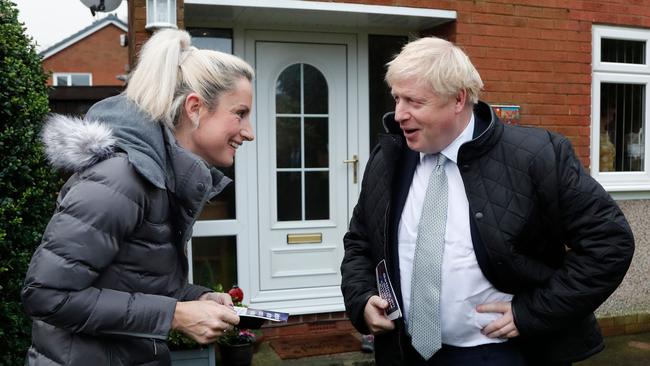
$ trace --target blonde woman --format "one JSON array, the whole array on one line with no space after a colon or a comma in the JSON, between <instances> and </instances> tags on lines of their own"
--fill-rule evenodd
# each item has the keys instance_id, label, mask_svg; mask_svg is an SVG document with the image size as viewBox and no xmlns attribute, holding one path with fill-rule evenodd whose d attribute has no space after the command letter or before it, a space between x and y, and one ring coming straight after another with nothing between
<instances>
[{"instance_id":1,"label":"blonde woman","mask_svg":"<svg viewBox=\"0 0 650 366\"><path fill-rule=\"evenodd\" d=\"M192 226L205 203L218 193L231 181L215 168L232 166L237 148L254 137L250 122L253 70L247 63L232 55L191 47L188 32L175 30L157 32L143 47L139 61L123 94L103 100L92 107L83 120L56 115L49 118L42 134L47 153L53 166L75 172L61 189L56 210L30 263L22 293L24 307L33 320L32 343L27 356L26 365L167 365L171 363L166 339L171 329L179 330L201 343L211 343L240 320L230 307L230 297L187 282L185 246L192 233Z\"/></svg>"}]
</instances>

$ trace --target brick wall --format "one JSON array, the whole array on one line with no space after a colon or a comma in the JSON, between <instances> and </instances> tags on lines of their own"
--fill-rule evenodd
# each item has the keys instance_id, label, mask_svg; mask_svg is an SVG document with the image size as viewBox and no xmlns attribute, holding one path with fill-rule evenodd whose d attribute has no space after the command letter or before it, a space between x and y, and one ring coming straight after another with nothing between
<instances>
[{"instance_id":1,"label":"brick wall","mask_svg":"<svg viewBox=\"0 0 650 366\"><path fill-rule=\"evenodd\" d=\"M628 334L632 334L646 332L650 332L650 313L646 312L644 313L633 314L620 316L602 317L598 318L598 321L604 336L612 336Z\"/></svg>"},{"instance_id":2,"label":"brick wall","mask_svg":"<svg viewBox=\"0 0 650 366\"><path fill-rule=\"evenodd\" d=\"M428 8L457 11L457 21L452 25L446 25L429 33L447 37L461 46L469 54L485 81L485 89L482 99L493 104L515 104L521 107L521 124L540 126L562 133L571 139L577 153L585 166L589 166L591 86L591 24L605 24L636 27L650 27L650 0L611 0L606 2L597 0L572 1L560 0L481 0L331 0L337 2ZM136 54L142 44L151 34L144 29L146 21L145 0L130 0L129 5L129 25L135 31L130 34L130 60L132 64ZM184 17L182 0L177 0L179 27L183 29Z\"/></svg>"},{"instance_id":3,"label":"brick wall","mask_svg":"<svg viewBox=\"0 0 650 366\"><path fill-rule=\"evenodd\" d=\"M288 323L277 323L268 321L263 325L262 330L267 339L290 337L311 334L356 333L356 329L351 324L345 312L329 313L290 316ZM636 314L598 317L598 321L603 335L608 336L626 335L646 332L650 332L650 313L645 312Z\"/></svg>"},{"instance_id":4,"label":"brick wall","mask_svg":"<svg viewBox=\"0 0 650 366\"><path fill-rule=\"evenodd\" d=\"M137 59L137 55L141 47L152 34L152 32L145 29L146 23L146 0L128 0L128 24L131 31L128 36L129 40L129 63L133 68ZM177 0L177 25L179 29L184 29L184 0Z\"/></svg>"},{"instance_id":5,"label":"brick wall","mask_svg":"<svg viewBox=\"0 0 650 366\"><path fill-rule=\"evenodd\" d=\"M453 33L446 29L436 34L448 35L468 53L485 81L485 89L482 99L493 104L513 104L521 106L521 124L541 126L561 133L569 137L585 166L589 166L589 155L591 92L591 24L604 24L635 27L650 27L650 0L611 0L607 1L591 0L578 1L564 0L478 0L334 0L340 2L429 8L458 11Z\"/></svg>"},{"instance_id":6,"label":"brick wall","mask_svg":"<svg viewBox=\"0 0 650 366\"><path fill-rule=\"evenodd\" d=\"M308 334L354 333L356 331L350 322L345 312L335 312L333 313L328 313L301 315L290 316L287 323L266 322L262 328L263 334L269 339L296 336Z\"/></svg>"},{"instance_id":7,"label":"brick wall","mask_svg":"<svg viewBox=\"0 0 650 366\"><path fill-rule=\"evenodd\" d=\"M43 67L46 72L87 72L92 73L92 81L94 86L105 85L114 85L118 86L124 83L115 77L126 73L128 65L128 51L126 47L120 47L119 42L120 35L126 33L119 28L111 24L103 28L43 61ZM48 85L52 85L52 76L48 80Z\"/></svg>"}]
</instances>

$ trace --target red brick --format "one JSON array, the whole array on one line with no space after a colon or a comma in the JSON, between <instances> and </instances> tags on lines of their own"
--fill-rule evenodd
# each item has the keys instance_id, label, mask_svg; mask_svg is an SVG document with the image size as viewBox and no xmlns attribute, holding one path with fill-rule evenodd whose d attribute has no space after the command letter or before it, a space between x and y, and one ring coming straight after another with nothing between
<instances>
[{"instance_id":1,"label":"red brick","mask_svg":"<svg viewBox=\"0 0 650 366\"><path fill-rule=\"evenodd\" d=\"M330 313L318 313L320 314L316 314L316 319L319 320L330 320L331 318L331 317Z\"/></svg>"},{"instance_id":2,"label":"red brick","mask_svg":"<svg viewBox=\"0 0 650 366\"><path fill-rule=\"evenodd\" d=\"M128 49L119 45L120 35L126 33L116 26L111 24L80 40L48 58L43 61L43 69L48 72L85 72L92 73L92 82L93 86L106 85L124 85L116 76L126 74L125 66L128 62ZM48 81L48 85L52 85L52 76Z\"/></svg>"},{"instance_id":3,"label":"red brick","mask_svg":"<svg viewBox=\"0 0 650 366\"><path fill-rule=\"evenodd\" d=\"M296 335L305 334L309 333L309 329L307 325L308 324L302 323L301 324L284 326L285 327L277 327L277 334L279 337L284 336Z\"/></svg>"},{"instance_id":4,"label":"red brick","mask_svg":"<svg viewBox=\"0 0 650 366\"><path fill-rule=\"evenodd\" d=\"M347 314L344 312L336 312L331 314L331 318L334 320L341 320L348 319Z\"/></svg>"}]
</instances>

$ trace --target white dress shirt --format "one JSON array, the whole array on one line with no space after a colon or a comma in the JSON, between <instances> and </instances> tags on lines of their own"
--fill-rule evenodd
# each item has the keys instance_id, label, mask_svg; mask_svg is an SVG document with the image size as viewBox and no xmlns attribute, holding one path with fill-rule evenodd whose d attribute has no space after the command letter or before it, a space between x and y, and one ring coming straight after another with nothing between
<instances>
[{"instance_id":1,"label":"white dress shirt","mask_svg":"<svg viewBox=\"0 0 650 366\"><path fill-rule=\"evenodd\" d=\"M462 144L472 139L475 122L473 114L468 125L452 143L441 152L448 159L444 167L448 182L448 199L447 218L442 269L442 283L440 309L441 313L442 343L462 347L468 347L484 344L501 342L505 340L488 338L479 331L502 314L497 313L477 313L476 306L480 304L501 301L511 301L512 295L500 292L486 279L480 269L474 252L469 221L469 206L462 179L457 164L458 151ZM429 178L434 167L433 155L420 154L419 163L415 171L398 227L398 247L401 284L404 312L404 318L408 323L408 318L411 294L411 282L417 234L424 199Z\"/></svg>"}]
</instances>

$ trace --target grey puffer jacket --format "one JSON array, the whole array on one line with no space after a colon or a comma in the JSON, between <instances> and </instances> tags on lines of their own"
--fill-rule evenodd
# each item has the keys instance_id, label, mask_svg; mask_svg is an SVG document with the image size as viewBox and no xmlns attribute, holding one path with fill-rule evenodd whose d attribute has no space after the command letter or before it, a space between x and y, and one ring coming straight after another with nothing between
<instances>
[{"instance_id":1,"label":"grey puffer jacket","mask_svg":"<svg viewBox=\"0 0 650 366\"><path fill-rule=\"evenodd\" d=\"M60 191L56 210L30 263L22 293L24 308L33 319L32 342L26 361L26 365L170 365L170 356L166 343L177 301L194 300L210 289L187 283L187 260L184 247L191 236L193 224L206 201L218 193L231 181L215 169L210 169L202 159L177 145L172 133L162 125L153 121L124 96L109 98L94 105L83 120L58 116L50 117L42 133L48 156L53 166L76 171Z\"/></svg>"}]
</instances>

